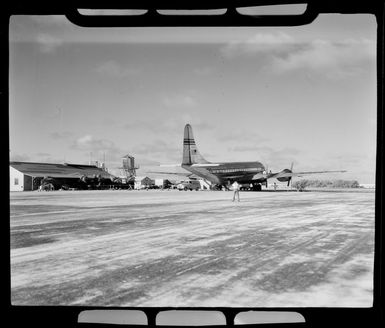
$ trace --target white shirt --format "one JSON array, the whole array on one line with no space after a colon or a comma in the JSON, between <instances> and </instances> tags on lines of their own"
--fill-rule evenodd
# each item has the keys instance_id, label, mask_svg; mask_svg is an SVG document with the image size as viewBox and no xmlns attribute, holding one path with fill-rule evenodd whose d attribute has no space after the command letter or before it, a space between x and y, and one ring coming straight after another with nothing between
<instances>
[{"instance_id":1,"label":"white shirt","mask_svg":"<svg viewBox=\"0 0 385 328\"><path fill-rule=\"evenodd\" d=\"M235 181L232 185L234 191L239 190L239 184L236 182Z\"/></svg>"}]
</instances>

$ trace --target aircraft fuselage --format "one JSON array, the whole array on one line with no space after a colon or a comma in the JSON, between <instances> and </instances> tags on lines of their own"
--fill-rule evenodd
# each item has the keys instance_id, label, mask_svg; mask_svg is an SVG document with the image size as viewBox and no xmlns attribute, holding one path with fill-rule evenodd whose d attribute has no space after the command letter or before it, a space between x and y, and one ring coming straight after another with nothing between
<instances>
[{"instance_id":1,"label":"aircraft fuselage","mask_svg":"<svg viewBox=\"0 0 385 328\"><path fill-rule=\"evenodd\" d=\"M198 166L191 165L185 164L181 167L198 176L202 177L207 180L215 184L222 185L226 185L235 181L242 183L253 183L257 182L253 177L257 174L261 174L265 171L265 167L259 162L227 162L225 163L219 163L214 166L202 164Z\"/></svg>"}]
</instances>

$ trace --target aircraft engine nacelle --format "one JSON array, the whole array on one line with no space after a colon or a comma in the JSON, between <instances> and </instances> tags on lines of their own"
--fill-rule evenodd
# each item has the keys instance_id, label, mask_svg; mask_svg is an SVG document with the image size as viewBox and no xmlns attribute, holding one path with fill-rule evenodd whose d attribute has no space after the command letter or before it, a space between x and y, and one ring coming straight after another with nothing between
<instances>
[{"instance_id":1,"label":"aircraft engine nacelle","mask_svg":"<svg viewBox=\"0 0 385 328\"><path fill-rule=\"evenodd\" d=\"M291 177L278 177L277 180L281 182L283 182L290 181L291 179ZM281 173L291 173L293 172L289 169L285 169L280 172Z\"/></svg>"},{"instance_id":2,"label":"aircraft engine nacelle","mask_svg":"<svg viewBox=\"0 0 385 328\"><path fill-rule=\"evenodd\" d=\"M289 187L292 180L292 175L288 175L290 176L286 176L278 177L277 180L281 182L287 182L287 186ZM292 161L291 168L292 169L284 169L279 173L283 175L294 172L293 171L293 165L294 163Z\"/></svg>"}]
</instances>

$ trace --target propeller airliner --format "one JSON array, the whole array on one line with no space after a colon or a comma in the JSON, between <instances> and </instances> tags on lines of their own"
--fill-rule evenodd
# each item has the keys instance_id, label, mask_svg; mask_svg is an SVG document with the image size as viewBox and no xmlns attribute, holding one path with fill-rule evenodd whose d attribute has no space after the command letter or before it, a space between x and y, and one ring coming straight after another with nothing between
<instances>
[{"instance_id":1,"label":"propeller airliner","mask_svg":"<svg viewBox=\"0 0 385 328\"><path fill-rule=\"evenodd\" d=\"M207 161L200 153L197 147L193 134L192 128L190 124L186 124L184 129L183 148L183 157L182 162L179 166L188 171L191 172L190 179L196 176L205 179L215 185L227 188L235 181L241 184L250 186L252 190L260 191L262 185L268 186L268 179L276 179L281 182L286 182L289 187L293 177L300 177L313 174L334 173L347 172L345 171L319 171L293 172L293 162L290 169L284 169L277 173L267 172L267 168L260 162L256 161L250 162L227 162L215 163Z\"/></svg>"}]
</instances>

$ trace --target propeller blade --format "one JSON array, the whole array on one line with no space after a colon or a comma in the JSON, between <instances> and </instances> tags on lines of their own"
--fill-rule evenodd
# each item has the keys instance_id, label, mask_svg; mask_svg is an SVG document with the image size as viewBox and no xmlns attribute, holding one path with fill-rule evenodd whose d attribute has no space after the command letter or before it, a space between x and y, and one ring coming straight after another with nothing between
<instances>
[{"instance_id":1,"label":"propeller blade","mask_svg":"<svg viewBox=\"0 0 385 328\"><path fill-rule=\"evenodd\" d=\"M287 188L288 186L289 188L292 178L291 176L288 180ZM293 172L293 168L294 162L291 163L291 167L290 170L292 174Z\"/></svg>"},{"instance_id":2,"label":"propeller blade","mask_svg":"<svg viewBox=\"0 0 385 328\"><path fill-rule=\"evenodd\" d=\"M265 165L266 175L266 183L265 181L266 190L268 187L268 181L267 177L269 176L268 165L268 164Z\"/></svg>"}]
</instances>

